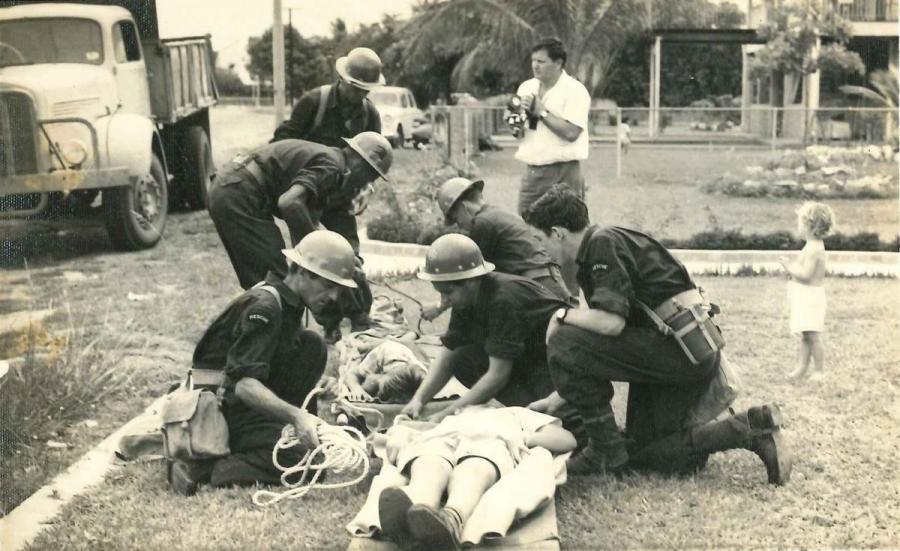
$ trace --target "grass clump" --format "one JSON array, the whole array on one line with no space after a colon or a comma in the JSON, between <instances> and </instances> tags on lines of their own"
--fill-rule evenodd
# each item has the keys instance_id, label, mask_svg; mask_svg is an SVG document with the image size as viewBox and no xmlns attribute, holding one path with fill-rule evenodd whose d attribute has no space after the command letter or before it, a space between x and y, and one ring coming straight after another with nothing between
<instances>
[{"instance_id":1,"label":"grass clump","mask_svg":"<svg viewBox=\"0 0 900 551\"><path fill-rule=\"evenodd\" d=\"M69 448L65 442L68 430L74 425L90 417L98 404L127 388L133 373L117 368L125 344L122 337L107 337L102 328L96 336L85 327L75 328L70 319L68 330L52 334L44 325L32 326L17 336L12 351L21 355L10 360L10 371L0 379L0 454L3 464L0 474L0 515L4 516L65 466L59 450ZM50 442L62 442L54 449Z\"/></svg>"}]
</instances>

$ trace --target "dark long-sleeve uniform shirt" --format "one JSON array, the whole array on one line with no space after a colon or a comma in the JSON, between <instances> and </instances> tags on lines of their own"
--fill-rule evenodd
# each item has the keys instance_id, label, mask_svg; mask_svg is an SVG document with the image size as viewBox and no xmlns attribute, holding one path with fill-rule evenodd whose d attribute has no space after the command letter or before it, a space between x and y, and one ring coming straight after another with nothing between
<instances>
[{"instance_id":1,"label":"dark long-sleeve uniform shirt","mask_svg":"<svg viewBox=\"0 0 900 551\"><path fill-rule=\"evenodd\" d=\"M547 252L532 234L531 229L521 218L514 214L489 205L485 205L475 214L469 236L479 247L485 259L495 264L497 270L509 274L522 275L531 270L547 267L553 262Z\"/></svg>"},{"instance_id":2,"label":"dark long-sleeve uniform shirt","mask_svg":"<svg viewBox=\"0 0 900 551\"><path fill-rule=\"evenodd\" d=\"M546 365L545 333L550 319L556 309L569 306L544 287L530 279L497 272L493 272L484 276L474 306L464 309L453 309L448 329L441 342L450 350L467 344L482 344L488 356L514 361L526 359Z\"/></svg>"},{"instance_id":3,"label":"dark long-sleeve uniform shirt","mask_svg":"<svg viewBox=\"0 0 900 551\"><path fill-rule=\"evenodd\" d=\"M687 270L663 245L648 235L627 228L590 226L587 231L577 253L578 272L577 279L590 307L617 314L626 319L629 324L650 325L649 321L635 303L636 298L652 309L674 295L696 287Z\"/></svg>"},{"instance_id":4,"label":"dark long-sleeve uniform shirt","mask_svg":"<svg viewBox=\"0 0 900 551\"><path fill-rule=\"evenodd\" d=\"M342 150L303 140L284 140L257 148L251 156L261 167L265 175L265 182L261 182L269 198L276 204L279 197L292 186L301 185L309 192L307 206L314 211L347 210L360 190L348 184L346 162Z\"/></svg>"},{"instance_id":5,"label":"dark long-sleeve uniform shirt","mask_svg":"<svg viewBox=\"0 0 900 551\"><path fill-rule=\"evenodd\" d=\"M233 400L233 389L237 382L246 377L257 379L282 399L291 399L285 391L289 385L287 380L292 364L292 346L301 326L301 317L305 308L298 295L286 286L281 279L269 274L265 281L277 290L281 298L281 306L269 291L258 288L250 288L229 304L226 308L210 325L196 346L193 357L193 368L224 371L227 378L226 402Z\"/></svg>"},{"instance_id":6,"label":"dark long-sleeve uniform shirt","mask_svg":"<svg viewBox=\"0 0 900 551\"><path fill-rule=\"evenodd\" d=\"M375 106L368 98L364 98L361 103L349 105L340 102L337 94L338 86L336 83L331 85L327 96L324 116L320 125L314 128L321 97L321 87L314 88L303 95L292 111L290 118L282 123L275 131L272 142L288 139L302 139L333 147L344 147L345 143L341 138L350 138L363 131L381 132L380 114Z\"/></svg>"}]
</instances>

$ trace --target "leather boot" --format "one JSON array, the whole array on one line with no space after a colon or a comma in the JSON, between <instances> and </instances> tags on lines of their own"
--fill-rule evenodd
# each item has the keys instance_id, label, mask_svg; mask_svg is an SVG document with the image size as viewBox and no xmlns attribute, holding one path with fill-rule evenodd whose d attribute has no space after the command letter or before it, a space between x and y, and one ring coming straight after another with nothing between
<instances>
[{"instance_id":1,"label":"leather boot","mask_svg":"<svg viewBox=\"0 0 900 551\"><path fill-rule=\"evenodd\" d=\"M171 461L167 461L167 479L169 484L169 488L174 492L184 496L192 496L196 494L201 484L209 482L211 477L215 461L204 461L175 460Z\"/></svg>"},{"instance_id":2,"label":"leather boot","mask_svg":"<svg viewBox=\"0 0 900 551\"><path fill-rule=\"evenodd\" d=\"M733 449L745 449L753 452L760 458L766 467L769 483L782 485L789 480L792 466L792 454L780 430L782 422L781 412L777 405L769 404L752 408L722 421L708 423L694 429L691 434L691 438L694 450L698 453L711 453Z\"/></svg>"},{"instance_id":3,"label":"leather boot","mask_svg":"<svg viewBox=\"0 0 900 551\"><path fill-rule=\"evenodd\" d=\"M626 440L620 435L615 419L610 409L610 412L593 417L583 419L583 427L588 436L587 445L579 452L571 457L567 462L567 473L574 475L582 475L598 473L615 474L622 471L628 462L629 457L626 448Z\"/></svg>"}]
</instances>

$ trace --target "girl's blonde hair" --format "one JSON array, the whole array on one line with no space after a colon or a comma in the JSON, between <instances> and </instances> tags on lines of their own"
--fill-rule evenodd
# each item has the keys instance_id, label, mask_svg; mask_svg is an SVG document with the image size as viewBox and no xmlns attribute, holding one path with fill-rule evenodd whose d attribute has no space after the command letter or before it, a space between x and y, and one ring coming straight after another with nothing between
<instances>
[{"instance_id":1,"label":"girl's blonde hair","mask_svg":"<svg viewBox=\"0 0 900 551\"><path fill-rule=\"evenodd\" d=\"M796 211L799 220L802 221L803 226L808 229L811 235L818 239L822 239L832 231L835 223L835 216L833 210L826 204L815 202L805 202Z\"/></svg>"}]
</instances>

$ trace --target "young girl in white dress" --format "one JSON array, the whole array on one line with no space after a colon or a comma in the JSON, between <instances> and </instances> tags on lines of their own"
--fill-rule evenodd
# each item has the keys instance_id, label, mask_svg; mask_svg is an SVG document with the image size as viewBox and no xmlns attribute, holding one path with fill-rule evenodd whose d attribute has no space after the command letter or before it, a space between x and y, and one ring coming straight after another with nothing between
<instances>
[{"instance_id":1,"label":"young girl in white dress","mask_svg":"<svg viewBox=\"0 0 900 551\"><path fill-rule=\"evenodd\" d=\"M824 375L824 351L820 336L825 327L826 297L823 282L826 271L826 257L823 239L832 229L834 224L834 213L830 207L822 203L806 202L796 211L798 216L798 232L806 241L805 246L793 260L783 257L781 262L790 279L788 283L788 298L790 309L790 329L792 333L798 333L802 335L800 361L800 365L788 375L789 379L796 380L808 376L815 381ZM813 369L809 370L812 359Z\"/></svg>"}]
</instances>

